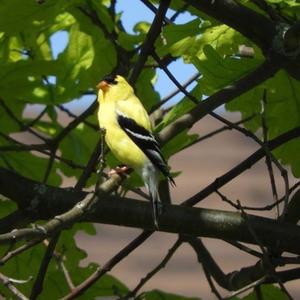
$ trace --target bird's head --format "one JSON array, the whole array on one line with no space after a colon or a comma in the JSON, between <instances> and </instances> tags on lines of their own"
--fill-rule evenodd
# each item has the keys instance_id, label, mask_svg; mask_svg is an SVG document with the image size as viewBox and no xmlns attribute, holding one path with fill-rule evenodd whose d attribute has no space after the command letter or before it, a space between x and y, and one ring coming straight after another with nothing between
<instances>
[{"instance_id":1,"label":"bird's head","mask_svg":"<svg viewBox=\"0 0 300 300\"><path fill-rule=\"evenodd\" d=\"M120 100L125 99L130 96L133 92L133 88L130 85L126 80L125 78L120 75L108 75L103 78L97 86L98 90L99 88L99 93L100 93L106 98L116 101Z\"/></svg>"}]
</instances>

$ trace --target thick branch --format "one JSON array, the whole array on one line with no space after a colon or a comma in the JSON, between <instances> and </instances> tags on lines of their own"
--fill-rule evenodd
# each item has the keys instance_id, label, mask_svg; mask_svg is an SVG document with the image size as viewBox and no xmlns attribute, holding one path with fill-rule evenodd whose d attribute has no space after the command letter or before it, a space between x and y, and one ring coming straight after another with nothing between
<instances>
[{"instance_id":1,"label":"thick branch","mask_svg":"<svg viewBox=\"0 0 300 300\"><path fill-rule=\"evenodd\" d=\"M52 187L40 184L34 181L27 179L7 170L0 168L0 190L3 195L15 201L27 212L34 218L50 218L73 207L79 200L86 196L86 193ZM205 189L184 203L186 205L193 205L250 167L256 162L263 157L264 153L263 149L260 149L243 162L219 178ZM138 219L145 213L142 211L138 213L133 211L129 212L123 211L121 207L122 202L118 202L124 219L124 224L121 217L116 219L116 211L110 211L110 214L99 217L95 211L96 220L94 221L120 225L138 227L146 229L152 229L153 221L151 215L148 219ZM18 240L30 236L42 238L46 234L36 229L25 229L13 234L5 234L1 236L0 241L5 242L9 240ZM300 126L268 142L268 147L271 150L290 140L297 138L300 134ZM191 234L195 234L192 229L186 228L186 233L181 227L177 228L175 221L184 219L184 216L179 215L174 217L167 228L161 227L161 229L172 232ZM66 213L65 220L75 220L74 217ZM221 238L239 240L239 237L231 238L233 237L219 236ZM101 203L106 199L111 197L102 194ZM76 215L81 218L82 214L78 206L79 215L75 207ZM61 229L67 224L62 224L60 228L51 225L50 228ZM114 178L110 179L111 184L115 183ZM129 216L131 220L125 220ZM90 221L94 219L90 216ZM52 223L56 223L54 219ZM139 220L137 224L135 220Z\"/></svg>"},{"instance_id":2,"label":"thick branch","mask_svg":"<svg viewBox=\"0 0 300 300\"><path fill-rule=\"evenodd\" d=\"M38 218L43 219L48 219L54 215L49 213L51 212L55 215L61 213L69 209L86 196L86 192L75 192L73 188L68 188L68 194L66 190L58 187L50 187L39 182L25 178L12 171L9 171L3 168L0 168L0 193L6 197L15 201L24 213L26 215L34 220ZM1 225L0 232L3 232L3 228ZM53 211L54 207L58 208Z\"/></svg>"},{"instance_id":3,"label":"thick branch","mask_svg":"<svg viewBox=\"0 0 300 300\"><path fill-rule=\"evenodd\" d=\"M252 266L245 267L239 271L235 271L227 274L224 273L215 261L209 252L200 239L196 238L187 238L188 242L195 251L197 255L198 261L202 264L204 269L208 269L211 275L218 284L220 286L226 289L231 291L235 291L261 278L266 275L266 271L264 266L261 261Z\"/></svg>"},{"instance_id":4,"label":"thick branch","mask_svg":"<svg viewBox=\"0 0 300 300\"><path fill-rule=\"evenodd\" d=\"M249 230L247 222L250 222L260 241L264 246L271 247L279 244L282 250L288 251L292 253L300 253L300 227L292 224L280 223L271 219L249 215L247 221L243 218L241 213L199 208L182 207L174 205L167 205L165 211L159 221L161 231L191 235L232 240L255 244L256 242ZM109 196L109 198L100 200L96 210L84 218L84 221L88 221L141 228L153 230L153 221L151 213L150 204L146 202L130 199L119 201L120 200Z\"/></svg>"},{"instance_id":5,"label":"thick branch","mask_svg":"<svg viewBox=\"0 0 300 300\"><path fill-rule=\"evenodd\" d=\"M250 232L246 223L250 222L262 244L271 247L279 244L282 250L300 254L300 231L298 226L292 224L280 223L270 219L249 215L247 222L243 219L241 214L237 212L232 212L167 205L165 211L159 221L161 231L185 234L232 240L256 244L255 240ZM152 230L153 228L153 221L151 213L150 203L131 199L121 200L119 198L102 194L101 199L93 211L86 214L81 221L95 222L126 226L135 227ZM5 243L11 241L16 241L25 237L40 238L45 237L45 233L37 228L32 229L22 229L6 234L0 235L0 243ZM61 204L63 204L65 198L73 198L74 203L76 200L73 193L67 189L61 189ZM49 203L48 207L53 215L56 215L58 208ZM51 187L48 187L49 191L46 195L50 196ZM68 195L71 192L72 196Z\"/></svg>"}]
</instances>

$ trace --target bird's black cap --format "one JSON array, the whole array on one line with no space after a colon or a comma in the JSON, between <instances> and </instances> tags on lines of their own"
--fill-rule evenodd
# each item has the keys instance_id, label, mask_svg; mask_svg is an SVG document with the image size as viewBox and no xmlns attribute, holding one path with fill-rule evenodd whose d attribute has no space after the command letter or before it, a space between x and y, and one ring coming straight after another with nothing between
<instances>
[{"instance_id":1,"label":"bird's black cap","mask_svg":"<svg viewBox=\"0 0 300 300\"><path fill-rule=\"evenodd\" d=\"M106 75L103 79L103 81L107 82L109 84L117 84L116 77L116 75L112 74L108 75Z\"/></svg>"}]
</instances>

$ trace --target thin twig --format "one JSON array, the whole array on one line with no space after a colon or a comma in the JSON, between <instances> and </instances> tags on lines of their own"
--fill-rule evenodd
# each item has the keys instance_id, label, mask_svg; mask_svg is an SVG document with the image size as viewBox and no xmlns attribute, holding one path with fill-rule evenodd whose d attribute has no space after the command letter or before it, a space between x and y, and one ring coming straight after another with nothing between
<instances>
[{"instance_id":1,"label":"thin twig","mask_svg":"<svg viewBox=\"0 0 300 300\"><path fill-rule=\"evenodd\" d=\"M254 288L254 287L263 283L264 283L265 279L265 277L263 277L246 286L234 292L230 293L231 294L223 298L223 300L229 300L237 296L238 295L247 291L250 289Z\"/></svg>"},{"instance_id":2,"label":"thin twig","mask_svg":"<svg viewBox=\"0 0 300 300\"><path fill-rule=\"evenodd\" d=\"M133 69L129 80L131 84L135 83L145 64L147 60L148 56L152 52L155 41L159 35L161 31L162 24L166 13L168 9L169 5L171 1L169 0L163 0L165 1L161 1L158 9L154 19L148 32L145 40L142 46L140 51L139 58Z\"/></svg>"},{"instance_id":3,"label":"thin twig","mask_svg":"<svg viewBox=\"0 0 300 300\"><path fill-rule=\"evenodd\" d=\"M46 138L32 129L32 128L27 126L27 125L23 123L18 119L14 113L6 104L3 100L3 99L0 98L0 103L2 107L3 107L7 114L15 123L17 123L21 131L25 131L25 130L29 132L33 135L42 140L45 142L47 142L47 138Z\"/></svg>"},{"instance_id":4,"label":"thin twig","mask_svg":"<svg viewBox=\"0 0 300 300\"><path fill-rule=\"evenodd\" d=\"M150 1L146 0L140 0L143 4L149 8L155 15L157 14L158 10ZM165 24L170 24L173 22L165 16L164 15L164 19L163 19Z\"/></svg>"},{"instance_id":5,"label":"thin twig","mask_svg":"<svg viewBox=\"0 0 300 300\"><path fill-rule=\"evenodd\" d=\"M90 9L90 7L87 7L83 5L77 7L83 14L90 18L90 19L96 26L100 28L104 35L106 39L107 39L114 45L117 50L119 50L121 49L117 42L116 43L117 38L117 34L114 30L110 32L107 28L106 26L98 16L97 12L94 10Z\"/></svg>"},{"instance_id":6,"label":"thin twig","mask_svg":"<svg viewBox=\"0 0 300 300\"><path fill-rule=\"evenodd\" d=\"M200 103L199 102L194 96L187 92L185 88L179 83L173 74L169 71L167 67L162 61L155 51L153 49L151 53L151 54L154 59L158 64L160 68L164 70L164 71L170 79L182 93L186 96L193 102L196 104Z\"/></svg>"},{"instance_id":7,"label":"thin twig","mask_svg":"<svg viewBox=\"0 0 300 300\"><path fill-rule=\"evenodd\" d=\"M290 300L293 300L293 298L285 287L281 280L277 275L274 267L271 261L270 262L269 254L257 236L251 224L247 214L243 209L243 208L238 200L238 204L240 207L241 212L243 217L245 218L248 229L257 243L257 244L260 248L263 254L262 260L268 268L268 269L270 276L274 278L279 285L281 289L286 295Z\"/></svg>"},{"instance_id":8,"label":"thin twig","mask_svg":"<svg viewBox=\"0 0 300 300\"><path fill-rule=\"evenodd\" d=\"M8 277L1 273L0 274L0 280L4 286L6 286L12 293L17 299L24 300L30 300L22 293L13 285L12 280Z\"/></svg>"},{"instance_id":9,"label":"thin twig","mask_svg":"<svg viewBox=\"0 0 300 300\"><path fill-rule=\"evenodd\" d=\"M73 117L71 118L75 119L79 116L76 115L72 112L62 105L58 105L57 107L62 111L66 113L69 117ZM96 131L100 130L99 129L99 126L90 122L86 120L84 120L83 123L89 127L95 130Z\"/></svg>"},{"instance_id":10,"label":"thin twig","mask_svg":"<svg viewBox=\"0 0 300 300\"><path fill-rule=\"evenodd\" d=\"M74 129L89 116L94 113L98 105L98 103L96 99L87 109L71 122L55 137L53 139L51 142L51 144L57 144L65 138L69 133L71 131Z\"/></svg>"},{"instance_id":11,"label":"thin twig","mask_svg":"<svg viewBox=\"0 0 300 300\"><path fill-rule=\"evenodd\" d=\"M175 96L182 91L178 88L165 97L159 102L154 105L153 106L150 110L149 112L150 114L152 113L163 105L165 104ZM185 82L182 85L183 88L185 89L200 76L200 73L196 73Z\"/></svg>"},{"instance_id":12,"label":"thin twig","mask_svg":"<svg viewBox=\"0 0 300 300\"><path fill-rule=\"evenodd\" d=\"M172 17L171 15L170 21L172 22L175 22L178 17L181 13L186 12L189 6L189 4L187 3L185 4L174 13Z\"/></svg>"},{"instance_id":13,"label":"thin twig","mask_svg":"<svg viewBox=\"0 0 300 300\"><path fill-rule=\"evenodd\" d=\"M210 132L206 134L201 136L197 139L188 145L179 150L182 151L192 146L210 138L214 136L227 130L231 130L234 128L230 125L226 125L222 127ZM234 124L238 125L243 124L255 117L253 116L251 116L233 123Z\"/></svg>"},{"instance_id":14,"label":"thin twig","mask_svg":"<svg viewBox=\"0 0 300 300\"><path fill-rule=\"evenodd\" d=\"M164 257L158 265L143 278L140 281L136 287L125 296L120 298L120 299L127 300L131 298L134 298L140 289L155 275L162 269L163 269L175 253L182 243L182 241L180 236L169 250L165 257Z\"/></svg>"},{"instance_id":15,"label":"thin twig","mask_svg":"<svg viewBox=\"0 0 300 300\"><path fill-rule=\"evenodd\" d=\"M103 139L101 135L96 145L95 146L90 158L86 166L86 167L80 177L74 188L77 191L79 191L83 189L92 173L94 171L95 167L97 164L99 157L101 157L105 154L101 151L104 151L103 144Z\"/></svg>"},{"instance_id":16,"label":"thin twig","mask_svg":"<svg viewBox=\"0 0 300 300\"><path fill-rule=\"evenodd\" d=\"M203 270L208 283L211 289L212 293L216 295L217 299L221 300L223 299L221 295L218 291L211 277L212 277L210 273L209 268L205 267L207 266L203 264L202 267L203 265Z\"/></svg>"},{"instance_id":17,"label":"thin twig","mask_svg":"<svg viewBox=\"0 0 300 300\"><path fill-rule=\"evenodd\" d=\"M47 107L46 107L35 117L37 118L35 118L29 122L24 126L25 130L27 130L27 128L32 127L44 116L47 111Z\"/></svg>"},{"instance_id":18,"label":"thin twig","mask_svg":"<svg viewBox=\"0 0 300 300\"><path fill-rule=\"evenodd\" d=\"M58 233L53 237L52 237L44 255L42 262L40 266L38 274L34 283L31 291L30 300L35 300L41 293L43 289L43 284L46 274L49 264L52 258L53 252L58 241L59 237L59 233Z\"/></svg>"},{"instance_id":19,"label":"thin twig","mask_svg":"<svg viewBox=\"0 0 300 300\"><path fill-rule=\"evenodd\" d=\"M243 204L243 208L244 210L261 211L265 211L273 209L276 206L282 202L285 201L285 196L284 196L277 201L279 202L274 203L262 207L244 206ZM220 196L221 200L227 203L233 207L237 209L239 209L239 206L233 201L229 199L223 194L218 190L214 191ZM291 194L294 190L300 186L300 182L296 182L289 190L289 194Z\"/></svg>"},{"instance_id":20,"label":"thin twig","mask_svg":"<svg viewBox=\"0 0 300 300\"><path fill-rule=\"evenodd\" d=\"M67 283L70 290L74 288L74 284L71 277L69 272L66 267L63 260L63 255L55 250L53 251L53 255L59 267L63 273ZM49 246L49 242L46 240L44 240L44 244L48 247Z\"/></svg>"},{"instance_id":21,"label":"thin twig","mask_svg":"<svg viewBox=\"0 0 300 300\"><path fill-rule=\"evenodd\" d=\"M39 295L42 292L43 284L49 264L56 246L58 242L60 235L60 231L52 237L48 246L40 267L38 275L32 289L31 294L31 299L35 300ZM103 149L101 147L102 139L101 137L96 145L94 150L88 162L86 167L80 177L74 188L76 191L80 191L85 185L93 170Z\"/></svg>"},{"instance_id":22,"label":"thin twig","mask_svg":"<svg viewBox=\"0 0 300 300\"><path fill-rule=\"evenodd\" d=\"M246 253L259 258L262 258L263 254L250 248L238 242L230 240L223 240L226 242L242 251L244 251Z\"/></svg>"},{"instance_id":23,"label":"thin twig","mask_svg":"<svg viewBox=\"0 0 300 300\"><path fill-rule=\"evenodd\" d=\"M100 128L100 141L99 139L100 147L100 154L98 159L99 165L97 172L97 180L95 186L95 191L96 195L99 191L99 188L102 177L102 174L105 167L106 162L105 159L105 139L106 129L104 128Z\"/></svg>"},{"instance_id":24,"label":"thin twig","mask_svg":"<svg viewBox=\"0 0 300 300\"><path fill-rule=\"evenodd\" d=\"M113 21L115 22L116 10L116 2L118 1L114 0L111 0L111 3L108 9L109 13L110 14Z\"/></svg>"},{"instance_id":25,"label":"thin twig","mask_svg":"<svg viewBox=\"0 0 300 300\"><path fill-rule=\"evenodd\" d=\"M250 168L259 160L266 154L263 147L255 152L239 164L220 177L216 178L215 181L210 184L203 189L188 199L183 202L181 205L192 206L203 200L203 199L229 182L234 178L235 178L245 170ZM283 134L268 142L268 146L270 150L272 150L287 141L286 138L290 141L291 134L295 139L300 129L300 127L297 127Z\"/></svg>"},{"instance_id":26,"label":"thin twig","mask_svg":"<svg viewBox=\"0 0 300 300\"><path fill-rule=\"evenodd\" d=\"M234 123L224 118L216 113L212 111L208 111L208 115L209 114L216 119L225 124L231 128L236 130L240 132L246 136L251 138L263 148L266 153L274 163L280 171L284 181L285 185L285 203L288 203L288 195L289 197L288 190L289 190L288 175L287 171L285 170L274 156L269 150L263 142L254 134L251 131L241 127ZM153 49L152 54L153 57L173 82L179 89L182 92L194 103L198 103L198 100L183 87L163 63L159 57ZM284 217L286 211L287 205L285 207L282 217Z\"/></svg>"},{"instance_id":27,"label":"thin twig","mask_svg":"<svg viewBox=\"0 0 300 300\"><path fill-rule=\"evenodd\" d=\"M256 298L256 300L263 300L261 288L261 285L256 285L255 287L254 285L254 290Z\"/></svg>"},{"instance_id":28,"label":"thin twig","mask_svg":"<svg viewBox=\"0 0 300 300\"><path fill-rule=\"evenodd\" d=\"M27 151L34 151L47 155L47 156L51 156L51 151L47 151L52 148L51 147L50 145L46 144L31 144L27 145L20 142L5 134L0 131L0 136L7 140L8 141L14 143L15 145L0 146L0 151L4 151L2 152L9 151L7 152L14 151L18 152ZM64 163L70 167L73 168L81 169L85 169L85 167L86 166L80 165L71 160L62 157L56 154L53 155L55 159Z\"/></svg>"},{"instance_id":29,"label":"thin twig","mask_svg":"<svg viewBox=\"0 0 300 300\"><path fill-rule=\"evenodd\" d=\"M274 203L278 203L278 194L274 175L271 158L269 154L270 154L270 150L269 152L266 145L267 152L266 150L266 163L270 180L273 197ZM262 111L261 118L263 134L263 143L266 144L268 140L268 130L266 118L267 113L266 108L267 110L267 92L265 88L264 90L262 100ZM279 217L279 207L280 206L276 205L277 211L277 217Z\"/></svg>"},{"instance_id":30,"label":"thin twig","mask_svg":"<svg viewBox=\"0 0 300 300\"><path fill-rule=\"evenodd\" d=\"M84 293L87 289L109 271L124 258L128 256L128 255L145 241L153 232L151 231L144 231L127 245L114 256L105 264L104 264L102 268L99 267L95 272L84 281L72 290L69 294L65 296L62 300L66 300L75 299L80 295Z\"/></svg>"},{"instance_id":31,"label":"thin twig","mask_svg":"<svg viewBox=\"0 0 300 300\"><path fill-rule=\"evenodd\" d=\"M70 290L72 290L75 286L71 278L70 274L65 265L62 259L63 258L58 258L54 257L57 259L59 266L61 269L63 273L67 283Z\"/></svg>"},{"instance_id":32,"label":"thin twig","mask_svg":"<svg viewBox=\"0 0 300 300\"><path fill-rule=\"evenodd\" d=\"M39 243L40 241L35 240L31 240L26 243L22 245L18 248L14 250L10 251L4 256L0 259L0 266L3 265L9 260L23 252Z\"/></svg>"},{"instance_id":33,"label":"thin twig","mask_svg":"<svg viewBox=\"0 0 300 300\"><path fill-rule=\"evenodd\" d=\"M47 163L47 164L43 180L42 182L45 183L47 182L52 170L53 164L54 166L55 157L57 149L57 147L53 147L53 149L51 149L50 153L50 157Z\"/></svg>"}]
</instances>

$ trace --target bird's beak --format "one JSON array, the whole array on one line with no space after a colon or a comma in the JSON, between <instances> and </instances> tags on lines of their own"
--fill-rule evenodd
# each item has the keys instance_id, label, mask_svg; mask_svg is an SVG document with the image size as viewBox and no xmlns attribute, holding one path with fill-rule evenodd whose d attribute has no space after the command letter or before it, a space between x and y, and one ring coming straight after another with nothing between
<instances>
[{"instance_id":1,"label":"bird's beak","mask_svg":"<svg viewBox=\"0 0 300 300\"><path fill-rule=\"evenodd\" d=\"M102 90L104 92L109 88L109 84L104 80L103 80L98 84L97 84L96 88L97 86L97 88Z\"/></svg>"}]
</instances>

